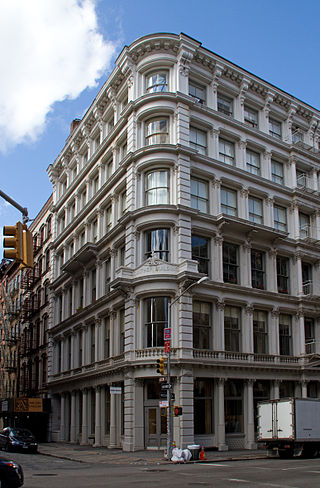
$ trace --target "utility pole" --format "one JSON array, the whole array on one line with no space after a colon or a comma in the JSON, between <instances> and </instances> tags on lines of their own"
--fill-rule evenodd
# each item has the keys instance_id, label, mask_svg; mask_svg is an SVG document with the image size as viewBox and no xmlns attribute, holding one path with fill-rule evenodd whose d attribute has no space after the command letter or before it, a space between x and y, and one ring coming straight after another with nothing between
<instances>
[{"instance_id":1,"label":"utility pole","mask_svg":"<svg viewBox=\"0 0 320 488\"><path fill-rule=\"evenodd\" d=\"M23 207L17 203L17 202L7 195L1 190L0 191L0 196L10 203L22 213L23 224L27 224L27 223L29 220L28 216L28 212L27 208Z\"/></svg>"},{"instance_id":2,"label":"utility pole","mask_svg":"<svg viewBox=\"0 0 320 488\"><path fill-rule=\"evenodd\" d=\"M169 386L167 390L167 401L168 405L167 418L167 458L170 460L172 456L172 446L173 440L172 436L173 432L172 425L172 395L171 372L171 348L169 345L169 349L167 353L167 382ZM170 332L172 328L172 306L188 291L193 287L200 284L204 281L208 279L208 276L204 276L197 281L191 284L170 303L168 307L169 309L169 326ZM171 337L171 332L170 333L170 339Z\"/></svg>"}]
</instances>

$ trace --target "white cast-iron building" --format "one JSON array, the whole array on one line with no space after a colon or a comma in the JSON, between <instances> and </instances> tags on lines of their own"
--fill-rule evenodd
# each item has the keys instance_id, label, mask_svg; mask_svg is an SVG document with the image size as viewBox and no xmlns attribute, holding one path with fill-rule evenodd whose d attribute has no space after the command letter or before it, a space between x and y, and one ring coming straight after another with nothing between
<instances>
[{"instance_id":1,"label":"white cast-iron building","mask_svg":"<svg viewBox=\"0 0 320 488\"><path fill-rule=\"evenodd\" d=\"M166 422L159 407L160 389L155 360L164 354L163 329L172 324L172 370L175 398L174 404L183 407L183 416L172 419L175 444L183 447L193 442L222 449L255 447L255 405L260 400L290 396L319 397L320 214L319 209L320 182L319 111L208 50L187 35L155 34L142 37L121 51L113 71L81 121L75 120L64 148L48 171L53 184L54 211L53 270L51 289L51 343L54 361L49 362L49 388L53 398L53 439L133 450L165 446ZM193 287L170 307L170 303L191 284L206 274L209 279ZM121 387L121 394L110 394L110 387Z\"/></svg>"}]
</instances>

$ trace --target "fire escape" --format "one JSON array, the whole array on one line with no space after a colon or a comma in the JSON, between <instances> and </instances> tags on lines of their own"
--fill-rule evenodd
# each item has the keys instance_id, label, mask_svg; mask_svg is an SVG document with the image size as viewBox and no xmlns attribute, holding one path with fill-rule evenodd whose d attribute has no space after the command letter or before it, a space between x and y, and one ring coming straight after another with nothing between
<instances>
[{"instance_id":1,"label":"fire escape","mask_svg":"<svg viewBox=\"0 0 320 488\"><path fill-rule=\"evenodd\" d=\"M6 398L15 396L17 392L19 371L19 350L18 345L19 337L19 311L15 305L14 294L18 292L14 288L9 294L7 290L7 277L1 282L0 299L0 356L1 360L0 377L0 398L4 399Z\"/></svg>"},{"instance_id":2,"label":"fire escape","mask_svg":"<svg viewBox=\"0 0 320 488\"><path fill-rule=\"evenodd\" d=\"M22 339L21 348L22 370L22 376L20 384L20 396L32 397L37 395L37 369L34 365L34 356L37 354L39 345L39 333L35 325L34 319L40 308L40 298L35 294L34 289L38 282L41 276L41 269L36 265L33 269L25 270L22 278L21 285L23 292L23 298L21 310L23 330L21 338ZM34 241L34 253L36 253L39 249Z\"/></svg>"}]
</instances>

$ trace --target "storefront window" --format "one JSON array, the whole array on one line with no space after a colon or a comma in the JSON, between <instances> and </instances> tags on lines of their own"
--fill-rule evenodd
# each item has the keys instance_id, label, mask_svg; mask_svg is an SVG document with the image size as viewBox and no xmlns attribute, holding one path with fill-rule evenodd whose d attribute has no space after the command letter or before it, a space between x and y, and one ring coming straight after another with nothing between
<instances>
[{"instance_id":1,"label":"storefront window","mask_svg":"<svg viewBox=\"0 0 320 488\"><path fill-rule=\"evenodd\" d=\"M197 435L205 434L209 434L213 433L213 386L212 381L208 380L197 379L194 383L194 434Z\"/></svg>"},{"instance_id":2,"label":"storefront window","mask_svg":"<svg viewBox=\"0 0 320 488\"><path fill-rule=\"evenodd\" d=\"M225 429L226 433L243 433L244 429L243 424L243 383L239 381L228 381L225 385Z\"/></svg>"}]
</instances>

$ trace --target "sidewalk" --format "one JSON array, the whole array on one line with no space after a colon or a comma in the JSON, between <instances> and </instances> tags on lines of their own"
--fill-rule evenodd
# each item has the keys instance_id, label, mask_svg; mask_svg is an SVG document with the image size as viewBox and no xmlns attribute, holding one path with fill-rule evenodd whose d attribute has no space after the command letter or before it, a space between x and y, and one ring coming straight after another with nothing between
<instances>
[{"instance_id":1,"label":"sidewalk","mask_svg":"<svg viewBox=\"0 0 320 488\"><path fill-rule=\"evenodd\" d=\"M39 446L39 454L86 463L101 464L138 464L142 465L155 464L166 464L169 462L164 458L163 450L146 450L134 452L124 452L119 449L110 449L103 447L80 446L76 444L62 443L41 443ZM243 450L225 451L221 452L217 451L205 451L207 461L194 461L197 462L216 462L266 458L267 454L266 451L260 449L258 450Z\"/></svg>"}]
</instances>

